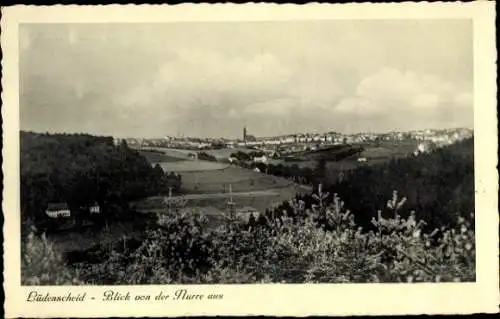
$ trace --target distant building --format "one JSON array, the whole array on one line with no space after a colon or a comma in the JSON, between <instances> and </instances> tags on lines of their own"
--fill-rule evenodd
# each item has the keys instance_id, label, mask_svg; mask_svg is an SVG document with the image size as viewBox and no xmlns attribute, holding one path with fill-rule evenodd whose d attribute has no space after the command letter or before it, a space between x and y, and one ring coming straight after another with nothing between
<instances>
[{"instance_id":1,"label":"distant building","mask_svg":"<svg viewBox=\"0 0 500 319\"><path fill-rule=\"evenodd\" d=\"M89 210L90 214L100 214L101 210L100 211L100 206L98 204L94 204L89 207Z\"/></svg>"},{"instance_id":2,"label":"distant building","mask_svg":"<svg viewBox=\"0 0 500 319\"><path fill-rule=\"evenodd\" d=\"M286 144L290 144L295 142L295 137L293 136L288 136L284 138L279 141Z\"/></svg>"},{"instance_id":3,"label":"distant building","mask_svg":"<svg viewBox=\"0 0 500 319\"><path fill-rule=\"evenodd\" d=\"M114 137L113 140L113 144L116 146L120 145L120 143L121 143L123 139L118 138Z\"/></svg>"},{"instance_id":4,"label":"distant building","mask_svg":"<svg viewBox=\"0 0 500 319\"><path fill-rule=\"evenodd\" d=\"M277 145L281 144L281 141L280 140L276 140L272 139L273 140L268 140L264 141L264 145Z\"/></svg>"},{"instance_id":5,"label":"distant building","mask_svg":"<svg viewBox=\"0 0 500 319\"><path fill-rule=\"evenodd\" d=\"M414 153L416 155L427 153L433 150L434 146L434 143L432 143L429 141L425 141L423 142L418 144L417 148Z\"/></svg>"},{"instance_id":6,"label":"distant building","mask_svg":"<svg viewBox=\"0 0 500 319\"><path fill-rule=\"evenodd\" d=\"M262 157L254 157L253 160L255 163L266 163L268 159L267 158L265 155L260 156Z\"/></svg>"},{"instance_id":7,"label":"distant building","mask_svg":"<svg viewBox=\"0 0 500 319\"><path fill-rule=\"evenodd\" d=\"M46 213L49 217L54 218L65 217L69 217L71 216L71 212L67 204L65 203L49 203L47 209L46 208Z\"/></svg>"},{"instance_id":8,"label":"distant building","mask_svg":"<svg viewBox=\"0 0 500 319\"><path fill-rule=\"evenodd\" d=\"M356 160L359 162L367 162L367 158L363 157L361 157Z\"/></svg>"}]
</instances>

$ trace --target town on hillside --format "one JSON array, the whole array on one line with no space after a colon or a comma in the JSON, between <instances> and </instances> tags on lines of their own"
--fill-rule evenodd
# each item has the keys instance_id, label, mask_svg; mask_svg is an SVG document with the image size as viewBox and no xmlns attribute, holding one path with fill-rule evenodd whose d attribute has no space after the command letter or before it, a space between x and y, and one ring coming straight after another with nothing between
<instances>
[{"instance_id":1,"label":"town on hillside","mask_svg":"<svg viewBox=\"0 0 500 319\"><path fill-rule=\"evenodd\" d=\"M396 131L384 133L366 133L344 134L335 132L315 133L298 133L278 136L264 137L259 137L249 134L247 127L243 127L243 132L241 138L190 137L168 136L161 138L114 138L116 146L124 139L129 146L144 149L153 147L181 149L199 151L203 150L232 149L249 149L263 152L268 157L276 159L297 152L312 151L337 145L354 144L368 144L375 145L390 142L396 143L401 142L417 142L412 152L417 153L427 152L431 148L437 148L453 144L473 136L473 130L468 128L436 129L430 129L401 132Z\"/></svg>"}]
</instances>

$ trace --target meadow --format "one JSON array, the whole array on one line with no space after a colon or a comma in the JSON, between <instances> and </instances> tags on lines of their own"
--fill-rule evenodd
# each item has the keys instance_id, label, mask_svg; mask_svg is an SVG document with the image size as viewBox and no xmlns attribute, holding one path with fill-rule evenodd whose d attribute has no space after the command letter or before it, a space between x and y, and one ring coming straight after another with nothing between
<instances>
[{"instance_id":1,"label":"meadow","mask_svg":"<svg viewBox=\"0 0 500 319\"><path fill-rule=\"evenodd\" d=\"M174 162L162 162L158 163L163 170L168 173L173 172L182 174L182 176L197 172L213 171L222 170L230 166L228 164L222 163L197 160L181 160Z\"/></svg>"},{"instance_id":2,"label":"meadow","mask_svg":"<svg viewBox=\"0 0 500 319\"><path fill-rule=\"evenodd\" d=\"M179 171L182 177L182 185L181 190L184 195L174 198L185 200L185 207L199 210L209 221L208 227L215 227L221 224L228 208L227 203L231 197L236 211L246 207L261 212L291 199L297 194L304 194L311 190L307 187L298 185L284 178L272 176L235 166L222 169L190 170ZM163 197L149 197L132 203L132 209L143 212L167 213L168 209ZM179 163L162 163L161 166L168 170ZM201 164L224 164L199 161L186 161L186 163Z\"/></svg>"},{"instance_id":3,"label":"meadow","mask_svg":"<svg viewBox=\"0 0 500 319\"><path fill-rule=\"evenodd\" d=\"M178 157L174 156L170 156L161 151L151 150L138 150L139 154L144 157L150 162L152 163L169 162L175 162L184 161L185 159Z\"/></svg>"},{"instance_id":4,"label":"meadow","mask_svg":"<svg viewBox=\"0 0 500 319\"><path fill-rule=\"evenodd\" d=\"M190 193L217 193L229 191L229 184L232 188L232 192L243 192L255 190L262 190L272 188L280 188L290 186L291 182L285 179L268 175L239 167L232 166L227 168L218 170L192 171L186 171L182 173L183 189Z\"/></svg>"},{"instance_id":5,"label":"meadow","mask_svg":"<svg viewBox=\"0 0 500 319\"><path fill-rule=\"evenodd\" d=\"M375 165L387 162L394 158L403 158L414 152L418 144L417 141L383 141L381 142L372 142L359 145L365 149L358 155L353 155L337 161L327 161L327 168L334 171L349 170L368 165ZM294 161L282 159L273 159L268 161L271 164L277 165L279 164L291 166L292 165L297 165L302 168L308 167L313 169L317 164L318 160L302 160ZM358 157L363 157L367 159L367 162L357 162Z\"/></svg>"}]
</instances>

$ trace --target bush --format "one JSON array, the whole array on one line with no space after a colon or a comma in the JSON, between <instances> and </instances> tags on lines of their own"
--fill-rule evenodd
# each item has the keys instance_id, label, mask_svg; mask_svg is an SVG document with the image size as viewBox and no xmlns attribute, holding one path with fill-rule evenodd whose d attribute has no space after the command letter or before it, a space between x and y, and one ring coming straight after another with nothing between
<instances>
[{"instance_id":1,"label":"bush","mask_svg":"<svg viewBox=\"0 0 500 319\"><path fill-rule=\"evenodd\" d=\"M112 253L102 269L113 269L117 275L106 283L121 284L240 283L271 282L304 283L328 282L332 283L401 282L475 281L475 258L474 231L464 219L458 221L459 229L445 229L428 233L422 231L423 222L416 222L414 213L406 220L402 219L398 212L403 201L396 200L394 217L386 219L380 216L372 221L377 231L365 232L355 224L353 216L335 194L334 204L323 207L319 204L311 210L305 210L302 202L293 203L294 214L304 217L295 221L285 213L276 219L267 218L264 224L248 228L235 220L229 219L227 223L214 230L204 231L206 219L195 212L181 211L163 218L158 229L149 231L143 245L136 251L124 254ZM108 273L94 270L86 273L86 278L94 278L98 281Z\"/></svg>"},{"instance_id":2,"label":"bush","mask_svg":"<svg viewBox=\"0 0 500 319\"><path fill-rule=\"evenodd\" d=\"M207 219L194 210L176 209L167 214L159 216L156 227L146 231L145 238L138 249L129 249L119 253L115 251L104 252L107 256L104 262L96 265L81 265L81 276L85 281L100 284L216 284L265 282L306 283L326 282L331 283L406 282L432 282L475 281L475 231L466 218L459 218L456 228L435 230L429 233L424 230L425 221L417 221L414 211L409 213L409 218L403 219L400 214L406 199L400 199L396 192L387 205L393 214L387 218L382 217L381 212L372 221L375 230L367 232L356 225L353 214L344 207L344 203L334 193L332 203L327 205L323 199L330 195L319 188L314 197L318 203L310 209L306 209L304 202L295 200L279 215L261 216L249 227L235 217L225 217L226 222L216 229L206 230ZM61 266L46 239L42 237L42 245L36 246L28 242L23 270L25 282L34 282L29 278L42 278L43 282L67 283L77 277Z\"/></svg>"},{"instance_id":3,"label":"bush","mask_svg":"<svg viewBox=\"0 0 500 319\"><path fill-rule=\"evenodd\" d=\"M198 159L203 160L215 162L217 162L217 158L213 155L209 154L205 152L198 152Z\"/></svg>"},{"instance_id":4,"label":"bush","mask_svg":"<svg viewBox=\"0 0 500 319\"><path fill-rule=\"evenodd\" d=\"M32 231L27 237L22 245L21 268L22 279L21 280L22 285L70 285L83 284L84 282L79 279L79 275L76 270L66 266L61 255L54 249L52 243L51 244L43 234L39 239Z\"/></svg>"}]
</instances>

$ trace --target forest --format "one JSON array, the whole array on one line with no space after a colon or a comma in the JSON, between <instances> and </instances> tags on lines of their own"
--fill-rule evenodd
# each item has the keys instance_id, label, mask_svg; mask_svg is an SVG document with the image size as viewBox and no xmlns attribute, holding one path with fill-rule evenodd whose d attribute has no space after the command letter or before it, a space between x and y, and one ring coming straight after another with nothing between
<instances>
[{"instance_id":1,"label":"forest","mask_svg":"<svg viewBox=\"0 0 500 319\"><path fill-rule=\"evenodd\" d=\"M453 224L463 213L465 218L470 217L469 213L474 211L474 142L471 138L426 154L395 159L383 164L362 167L344 172L338 177L328 172L324 162L319 161L317 167L306 174L313 183L315 193L319 184L323 185L323 193L328 195L323 200L327 204L332 202L335 194L342 198L355 217L356 224L368 229L373 226L371 222L381 209L383 215L387 214L387 200L392 197L395 190L405 198L405 207L417 213L417 217L425 220L429 229ZM290 203L286 202L274 209L268 209L267 215L280 215L285 210L292 214ZM315 202L312 194L301 196L297 194L296 199L304 201L306 208L310 208ZM468 219L471 224L475 221Z\"/></svg>"},{"instance_id":2,"label":"forest","mask_svg":"<svg viewBox=\"0 0 500 319\"><path fill-rule=\"evenodd\" d=\"M58 219L49 218L45 212L50 203L64 203L72 211L72 216L78 220L89 219L88 211L83 208L98 204L102 213L92 217L97 224L113 220L126 218L129 213L128 202L136 199L168 192L170 186L177 192L180 188L181 179L179 175L165 174L158 164L153 168L147 160L136 151L129 148L125 141L115 147L113 137L100 137L83 134L43 134L28 132L21 132L20 141L21 218L25 226L32 225L57 228Z\"/></svg>"}]
</instances>

